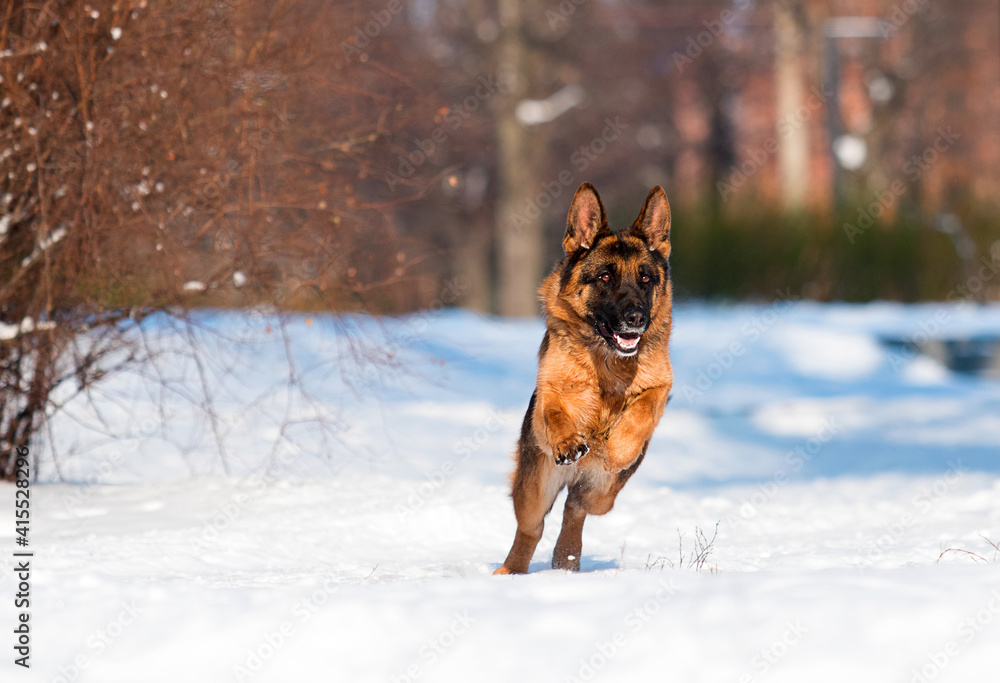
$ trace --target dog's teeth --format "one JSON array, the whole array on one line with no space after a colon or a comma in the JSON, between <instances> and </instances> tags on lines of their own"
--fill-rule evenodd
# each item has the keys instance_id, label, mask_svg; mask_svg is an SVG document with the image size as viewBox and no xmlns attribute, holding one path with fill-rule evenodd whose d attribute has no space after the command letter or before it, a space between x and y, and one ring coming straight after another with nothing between
<instances>
[{"instance_id":1,"label":"dog's teeth","mask_svg":"<svg viewBox=\"0 0 1000 683\"><path fill-rule=\"evenodd\" d=\"M614 334L615 341L619 344L618 345L627 350L630 350L636 347L639 341L640 337L637 337L626 339L622 337L617 334Z\"/></svg>"}]
</instances>

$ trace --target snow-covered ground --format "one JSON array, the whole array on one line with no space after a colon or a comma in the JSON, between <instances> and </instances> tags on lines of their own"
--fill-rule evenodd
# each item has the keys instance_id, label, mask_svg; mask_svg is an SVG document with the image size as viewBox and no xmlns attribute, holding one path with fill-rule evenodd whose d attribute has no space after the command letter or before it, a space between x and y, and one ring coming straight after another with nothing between
<instances>
[{"instance_id":1,"label":"snow-covered ground","mask_svg":"<svg viewBox=\"0 0 1000 683\"><path fill-rule=\"evenodd\" d=\"M676 376L673 397L644 463L607 516L586 521L582 573L547 569L562 515L558 500L527 577L492 577L513 539L514 520L506 483L520 420L533 386L540 321L501 321L453 311L388 320L293 317L284 327L268 315L205 314L190 331L155 320L146 327L149 345L161 351L154 366L112 379L89 400L78 396L54 419L32 495L32 669L13 666L14 580L9 551L0 566L0 623L4 681L127 683L158 681L784 681L987 681L1000 677L1000 564L982 535L1000 543L1000 381L956 375L928 358L880 345L881 337L1000 335L1000 308L784 303L731 307L677 306L672 350ZM702 572L689 568L698 528L710 539L718 522L718 534ZM0 546L14 550L13 513L0 513ZM206 390L216 410L214 422L200 409ZM0 496L13 511L14 487L1 485ZM190 359L192 347L205 353L200 367Z\"/></svg>"}]
</instances>

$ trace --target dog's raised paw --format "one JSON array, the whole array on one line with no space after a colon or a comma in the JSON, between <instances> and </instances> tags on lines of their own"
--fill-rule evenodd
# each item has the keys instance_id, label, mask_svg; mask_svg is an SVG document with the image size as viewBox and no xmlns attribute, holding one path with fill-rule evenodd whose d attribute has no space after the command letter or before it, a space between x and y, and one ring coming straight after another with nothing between
<instances>
[{"instance_id":1,"label":"dog's raised paw","mask_svg":"<svg viewBox=\"0 0 1000 683\"><path fill-rule=\"evenodd\" d=\"M556 464L562 466L569 465L574 463L587 454L590 450L589 445L585 442L581 442L561 448L556 454L555 459Z\"/></svg>"}]
</instances>

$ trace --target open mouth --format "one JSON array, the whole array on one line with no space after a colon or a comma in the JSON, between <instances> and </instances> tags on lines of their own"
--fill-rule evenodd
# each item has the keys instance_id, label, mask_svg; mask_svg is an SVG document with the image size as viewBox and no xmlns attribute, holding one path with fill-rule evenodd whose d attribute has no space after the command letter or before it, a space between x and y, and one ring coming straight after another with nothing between
<instances>
[{"instance_id":1,"label":"open mouth","mask_svg":"<svg viewBox=\"0 0 1000 683\"><path fill-rule=\"evenodd\" d=\"M630 356L636 354L641 334L634 332L620 332L612 331L606 323L600 322L598 325L598 330L608 343L622 356Z\"/></svg>"}]
</instances>

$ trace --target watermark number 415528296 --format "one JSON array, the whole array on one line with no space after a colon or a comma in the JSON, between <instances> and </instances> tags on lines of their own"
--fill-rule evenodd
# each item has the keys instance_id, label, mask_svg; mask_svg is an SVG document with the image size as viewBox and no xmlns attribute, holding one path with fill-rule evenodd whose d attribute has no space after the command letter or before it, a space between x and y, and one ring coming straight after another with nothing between
<instances>
[{"instance_id":1,"label":"watermark number 415528296","mask_svg":"<svg viewBox=\"0 0 1000 683\"><path fill-rule=\"evenodd\" d=\"M17 582L14 603L16 610L16 622L13 630L14 638L15 664L26 668L30 668L30 564L33 553L27 550L29 545L30 505L29 450L25 447L18 447L15 464L17 476L15 494L15 538L16 548L13 554L14 573Z\"/></svg>"}]
</instances>

